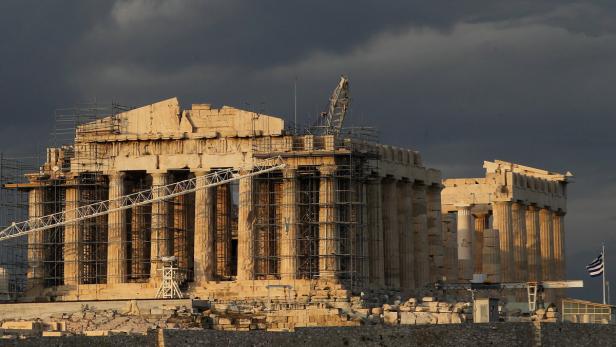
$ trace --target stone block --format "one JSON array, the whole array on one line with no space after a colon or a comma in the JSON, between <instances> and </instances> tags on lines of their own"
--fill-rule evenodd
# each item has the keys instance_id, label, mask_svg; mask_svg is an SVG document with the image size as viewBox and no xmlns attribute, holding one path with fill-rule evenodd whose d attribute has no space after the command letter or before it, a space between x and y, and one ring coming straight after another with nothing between
<instances>
[{"instance_id":1,"label":"stone block","mask_svg":"<svg viewBox=\"0 0 616 347\"><path fill-rule=\"evenodd\" d=\"M10 321L2 323L2 327L3 329L24 330L38 330L42 329L42 324L38 322L32 321Z\"/></svg>"},{"instance_id":2,"label":"stone block","mask_svg":"<svg viewBox=\"0 0 616 347\"><path fill-rule=\"evenodd\" d=\"M440 324L451 324L451 313L438 313L437 316L437 323Z\"/></svg>"},{"instance_id":3,"label":"stone block","mask_svg":"<svg viewBox=\"0 0 616 347\"><path fill-rule=\"evenodd\" d=\"M164 310L163 309L158 307L155 307L150 309L150 314L153 315L162 315L164 314Z\"/></svg>"},{"instance_id":4,"label":"stone block","mask_svg":"<svg viewBox=\"0 0 616 347\"><path fill-rule=\"evenodd\" d=\"M60 331L43 331L42 334L43 337L61 337L65 335L67 333Z\"/></svg>"},{"instance_id":5,"label":"stone block","mask_svg":"<svg viewBox=\"0 0 616 347\"><path fill-rule=\"evenodd\" d=\"M416 324L416 317L415 313L411 312L401 312L400 315L400 324L407 325L412 325Z\"/></svg>"},{"instance_id":6,"label":"stone block","mask_svg":"<svg viewBox=\"0 0 616 347\"><path fill-rule=\"evenodd\" d=\"M230 318L224 317L220 317L218 320L218 324L221 325L231 325L232 323L232 319Z\"/></svg>"},{"instance_id":7,"label":"stone block","mask_svg":"<svg viewBox=\"0 0 616 347\"><path fill-rule=\"evenodd\" d=\"M435 298L433 297L423 297L422 300L422 302L431 302L435 301Z\"/></svg>"},{"instance_id":8,"label":"stone block","mask_svg":"<svg viewBox=\"0 0 616 347\"><path fill-rule=\"evenodd\" d=\"M374 315L380 315L383 311L383 309L379 307L376 307L371 309L371 313Z\"/></svg>"},{"instance_id":9,"label":"stone block","mask_svg":"<svg viewBox=\"0 0 616 347\"><path fill-rule=\"evenodd\" d=\"M398 312L394 311L383 312L384 322L387 324L393 325L397 325L398 323Z\"/></svg>"},{"instance_id":10,"label":"stone block","mask_svg":"<svg viewBox=\"0 0 616 347\"><path fill-rule=\"evenodd\" d=\"M370 313L370 310L366 308L361 308L359 309L355 309L354 311L357 316L363 318L367 318Z\"/></svg>"},{"instance_id":11,"label":"stone block","mask_svg":"<svg viewBox=\"0 0 616 347\"><path fill-rule=\"evenodd\" d=\"M437 320L436 316L431 313L427 312L417 312L415 313L416 317L416 324L436 324Z\"/></svg>"}]
</instances>

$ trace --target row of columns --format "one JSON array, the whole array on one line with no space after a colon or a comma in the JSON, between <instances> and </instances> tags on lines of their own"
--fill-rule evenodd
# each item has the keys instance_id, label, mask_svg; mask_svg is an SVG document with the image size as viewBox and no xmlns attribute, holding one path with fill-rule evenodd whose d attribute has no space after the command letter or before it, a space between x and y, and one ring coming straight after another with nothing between
<instances>
[{"instance_id":1,"label":"row of columns","mask_svg":"<svg viewBox=\"0 0 616 347\"><path fill-rule=\"evenodd\" d=\"M498 201L492 203L492 228L498 235L499 244L500 282L552 280L564 280L566 276L565 271L564 244L564 213L517 202ZM489 216L486 211L475 214L475 220L472 224L471 205L458 205L457 210L457 242L459 280L471 280L474 273L487 273L481 266L486 262L484 253L486 236L486 231L491 230L489 224Z\"/></svg>"},{"instance_id":2,"label":"row of columns","mask_svg":"<svg viewBox=\"0 0 616 347\"><path fill-rule=\"evenodd\" d=\"M375 286L408 289L417 288L441 278L444 259L441 230L440 187L428 187L420 182L375 177L363 184L357 182L357 196L366 206L351 216L360 224L366 223L365 236L351 235L352 241L362 243L351 246L362 264L361 269L367 281ZM320 166L319 171L318 269L320 278L335 278L341 270L341 247L338 223L336 166ZM216 272L216 187L196 190L194 200L194 258L187 261L194 263L194 279L197 284L215 280ZM146 222L141 214L133 213L129 224L124 210L108 214L107 273L107 284L128 282L128 272L146 271L145 264L135 262L128 270L127 257L129 242L145 242L139 228L144 229ZM299 276L298 262L299 182L296 168L283 169L282 221L280 240L280 275L282 279L293 279ZM255 197L253 177L246 177L239 180L238 230L238 252L237 280L255 280ZM170 211L166 200L151 205L150 264L150 279L156 281L160 274L160 257L170 255L175 246L174 241L172 228L184 225L172 215L184 211ZM64 284L78 284L81 246L78 222L64 226ZM109 174L109 197L111 201L128 193L123 172ZM79 205L79 192L77 182L66 182L66 200L67 220L76 217L73 211ZM30 191L30 217L43 215L44 188L35 188ZM162 192L156 188L169 184L171 180L168 172L155 172L151 174L154 198ZM41 268L44 258L42 250L34 247L29 251L30 268ZM29 244L43 245L42 234L31 234ZM44 278L42 267L39 272L29 271L29 278ZM195 177L203 177L207 171L196 171ZM129 240L127 224L131 225L131 239ZM205 181L201 178L196 184L205 185Z\"/></svg>"},{"instance_id":3,"label":"row of columns","mask_svg":"<svg viewBox=\"0 0 616 347\"><path fill-rule=\"evenodd\" d=\"M408 180L398 180L388 177L383 179L374 178L368 182L367 190L368 254L369 282L376 287L400 288L404 290L409 290L421 287L442 275L443 259L443 252L441 232L440 199L440 187L428 187L420 182L415 183Z\"/></svg>"}]
</instances>

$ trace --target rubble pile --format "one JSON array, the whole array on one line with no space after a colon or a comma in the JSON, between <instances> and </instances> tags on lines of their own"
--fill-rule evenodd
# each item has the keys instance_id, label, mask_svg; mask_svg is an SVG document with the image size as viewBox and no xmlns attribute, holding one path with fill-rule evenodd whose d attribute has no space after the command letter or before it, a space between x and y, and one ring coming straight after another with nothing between
<instances>
[{"instance_id":1,"label":"rubble pile","mask_svg":"<svg viewBox=\"0 0 616 347\"><path fill-rule=\"evenodd\" d=\"M411 298L404 302L397 300L392 304L384 304L380 307L374 307L369 310L358 311L366 316L364 320L370 324L378 324L383 323L388 325L443 324L457 324L472 320L472 308L470 304L459 302L454 303L438 301L433 297L423 297L420 303L416 298Z\"/></svg>"}]
</instances>

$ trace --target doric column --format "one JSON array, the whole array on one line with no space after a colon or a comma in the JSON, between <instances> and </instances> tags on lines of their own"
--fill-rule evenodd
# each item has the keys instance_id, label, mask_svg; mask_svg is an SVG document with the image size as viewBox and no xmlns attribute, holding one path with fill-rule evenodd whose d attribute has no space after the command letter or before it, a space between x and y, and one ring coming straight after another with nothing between
<instances>
[{"instance_id":1,"label":"doric column","mask_svg":"<svg viewBox=\"0 0 616 347\"><path fill-rule=\"evenodd\" d=\"M553 270L554 269L553 244L554 239L553 235L552 212L547 208L542 208L539 213L540 217L540 236L541 254L541 258L542 280L555 280Z\"/></svg>"},{"instance_id":2,"label":"doric column","mask_svg":"<svg viewBox=\"0 0 616 347\"><path fill-rule=\"evenodd\" d=\"M420 182L416 182L413 186L413 198L412 196L413 205L412 209L413 213L414 240L415 260L415 288L421 288L430 282L429 262L428 257L429 246L427 228L427 213L426 190L426 186Z\"/></svg>"},{"instance_id":3,"label":"doric column","mask_svg":"<svg viewBox=\"0 0 616 347\"><path fill-rule=\"evenodd\" d=\"M502 270L501 272L499 231L495 229L484 229L482 235L483 239L482 258L482 271L486 276L487 280L492 283L496 283L501 282L501 278Z\"/></svg>"},{"instance_id":4,"label":"doric column","mask_svg":"<svg viewBox=\"0 0 616 347\"><path fill-rule=\"evenodd\" d=\"M529 205L526 210L526 223L527 238L526 242L528 271L528 281L538 281L542 279L541 262L541 254L540 229L539 212L537 206Z\"/></svg>"},{"instance_id":5,"label":"doric column","mask_svg":"<svg viewBox=\"0 0 616 347\"><path fill-rule=\"evenodd\" d=\"M481 273L485 273L483 269L483 249L484 231L490 228L489 223L489 211L480 211L473 213L474 221L473 253L474 273L480 274Z\"/></svg>"},{"instance_id":6,"label":"doric column","mask_svg":"<svg viewBox=\"0 0 616 347\"><path fill-rule=\"evenodd\" d=\"M186 214L187 212L186 205L188 201L188 195L180 195L172 199L173 226L171 231L173 247L173 253L177 259L177 267L186 272L189 269L187 243L188 245L187 224Z\"/></svg>"},{"instance_id":7,"label":"doric column","mask_svg":"<svg viewBox=\"0 0 616 347\"><path fill-rule=\"evenodd\" d=\"M215 199L216 187L203 188L207 183L204 176L208 173L203 171L195 172L197 179L197 190L195 193L195 208L194 255L195 281L198 285L202 285L206 282L214 279L214 275L216 259L215 250L215 233L216 229L215 222L216 218L215 213Z\"/></svg>"},{"instance_id":8,"label":"doric column","mask_svg":"<svg viewBox=\"0 0 616 347\"><path fill-rule=\"evenodd\" d=\"M382 202L381 179L377 177L372 177L368 180L367 187L368 235L369 261L370 283L376 287L384 287L384 259L383 236L382 213Z\"/></svg>"},{"instance_id":9,"label":"doric column","mask_svg":"<svg viewBox=\"0 0 616 347\"><path fill-rule=\"evenodd\" d=\"M253 280L255 276L254 249L254 226L255 222L254 203L254 194L253 189L254 181L253 177L240 178L239 187L238 225L238 257L237 280Z\"/></svg>"},{"instance_id":10,"label":"doric column","mask_svg":"<svg viewBox=\"0 0 616 347\"><path fill-rule=\"evenodd\" d=\"M339 257L340 251L340 242L337 228L336 227L336 205L335 207L336 180L334 175L337 168L334 166L319 166L320 175L319 202L319 270L321 278L335 278L340 266L340 261Z\"/></svg>"},{"instance_id":11,"label":"doric column","mask_svg":"<svg viewBox=\"0 0 616 347\"><path fill-rule=\"evenodd\" d=\"M513 279L513 232L512 217L511 202L503 201L493 202L493 222L494 228L498 231L500 247L501 279L504 282L511 282Z\"/></svg>"},{"instance_id":12,"label":"doric column","mask_svg":"<svg viewBox=\"0 0 616 347\"><path fill-rule=\"evenodd\" d=\"M369 243L369 237L368 210L368 190L366 182L363 180L357 183L357 184L361 207L358 209L359 217L357 220L358 225L356 230L359 234L359 238L358 242L361 242L360 262L361 264L361 284L364 288L370 284Z\"/></svg>"},{"instance_id":13,"label":"doric column","mask_svg":"<svg viewBox=\"0 0 616 347\"><path fill-rule=\"evenodd\" d=\"M473 238L474 238L471 220L471 205L457 205L457 234L459 279L463 282L471 280L473 276Z\"/></svg>"},{"instance_id":14,"label":"doric column","mask_svg":"<svg viewBox=\"0 0 616 347\"><path fill-rule=\"evenodd\" d=\"M108 234L107 257L107 283L110 284L126 282L127 268L127 233L126 210L112 212L108 214ZM115 172L109 175L109 198L110 202L109 207L111 210L120 206L118 198L126 194L124 180L125 172Z\"/></svg>"},{"instance_id":15,"label":"doric column","mask_svg":"<svg viewBox=\"0 0 616 347\"><path fill-rule=\"evenodd\" d=\"M151 233L149 229L147 217L152 213L148 211L149 206L137 206L132 208L131 221L131 278L136 280L147 279L149 276L150 269L147 267L150 265L149 250L149 245L147 241L150 239Z\"/></svg>"},{"instance_id":16,"label":"doric column","mask_svg":"<svg viewBox=\"0 0 616 347\"><path fill-rule=\"evenodd\" d=\"M515 202L512 205L512 220L513 228L514 250L514 281L527 281L528 279L527 251L526 247L527 241L527 235L525 217L526 219L526 207L522 204Z\"/></svg>"},{"instance_id":17,"label":"doric column","mask_svg":"<svg viewBox=\"0 0 616 347\"><path fill-rule=\"evenodd\" d=\"M412 182L404 181L398 181L397 188L397 207L398 233L399 253L400 285L402 290L409 290L415 288L414 267L414 241L413 226L412 203Z\"/></svg>"},{"instance_id":18,"label":"doric column","mask_svg":"<svg viewBox=\"0 0 616 347\"><path fill-rule=\"evenodd\" d=\"M555 274L555 280L566 280L565 245L564 213L558 211L553 214L553 235L554 252Z\"/></svg>"},{"instance_id":19,"label":"doric column","mask_svg":"<svg viewBox=\"0 0 616 347\"><path fill-rule=\"evenodd\" d=\"M28 284L28 288L39 290L43 287L44 275L44 231L38 231L33 233L28 234L28 270L27 274ZM30 189L28 197L28 210L31 226L36 228L39 224L33 220L45 216L45 188L42 187Z\"/></svg>"},{"instance_id":20,"label":"doric column","mask_svg":"<svg viewBox=\"0 0 616 347\"><path fill-rule=\"evenodd\" d=\"M454 283L458 282L458 264L457 241L457 230L456 215L453 213L448 213L442 216L442 229L445 248L445 273L446 281L450 283Z\"/></svg>"},{"instance_id":21,"label":"doric column","mask_svg":"<svg viewBox=\"0 0 616 347\"><path fill-rule=\"evenodd\" d=\"M282 210L281 251L281 269L280 273L282 279L295 279L298 275L298 233L299 209L297 205L299 199L299 195L297 172L296 168L284 168L283 173L282 202Z\"/></svg>"},{"instance_id":22,"label":"doric column","mask_svg":"<svg viewBox=\"0 0 616 347\"><path fill-rule=\"evenodd\" d=\"M388 288L400 288L400 270L399 251L398 220L398 212L397 207L398 201L396 180L391 178L387 178L382 181L383 187L382 203L383 209L383 225L384 243L385 265L385 283Z\"/></svg>"},{"instance_id":23,"label":"doric column","mask_svg":"<svg viewBox=\"0 0 616 347\"><path fill-rule=\"evenodd\" d=\"M428 188L427 195L427 223L428 233L429 255L429 266L430 282L433 283L442 279L444 266L444 251L442 233L441 198L441 187L438 185L433 185Z\"/></svg>"},{"instance_id":24,"label":"doric column","mask_svg":"<svg viewBox=\"0 0 616 347\"><path fill-rule=\"evenodd\" d=\"M152 203L151 236L151 268L150 279L160 278L162 274L158 271L161 267L161 262L159 258L172 255L173 246L170 227L171 223L169 209L169 202L165 200ZM159 172L155 173L151 173L152 179L153 197L155 198L164 194L161 187L169 184L169 175L165 172Z\"/></svg>"},{"instance_id":25,"label":"doric column","mask_svg":"<svg viewBox=\"0 0 616 347\"><path fill-rule=\"evenodd\" d=\"M81 264L80 259L82 246L81 241L81 235L78 221L65 225L64 230L64 285L74 285L79 284L79 277ZM65 220L75 219L77 216L76 210L79 206L79 191L77 185L77 179L66 181L65 196Z\"/></svg>"}]
</instances>

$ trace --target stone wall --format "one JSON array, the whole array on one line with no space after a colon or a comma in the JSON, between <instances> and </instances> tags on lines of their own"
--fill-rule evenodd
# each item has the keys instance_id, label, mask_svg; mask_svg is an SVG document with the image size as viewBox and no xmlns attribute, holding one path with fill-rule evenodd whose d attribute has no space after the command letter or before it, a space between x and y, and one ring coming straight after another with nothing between
<instances>
[{"instance_id":1,"label":"stone wall","mask_svg":"<svg viewBox=\"0 0 616 347\"><path fill-rule=\"evenodd\" d=\"M82 346L86 345L99 346L193 346L201 345L232 346L375 346L485 346L590 346L596 347L613 346L616 339L616 325L576 324L541 324L539 331L533 323L514 323L470 324L451 325L397 326L387 326L381 325L354 327L306 328L291 332L267 332L263 331L233 332L210 330L165 330L161 332L151 331L146 335L116 335L101 337L84 336L50 337L31 337L27 339L0 339L0 346Z\"/></svg>"}]
</instances>

